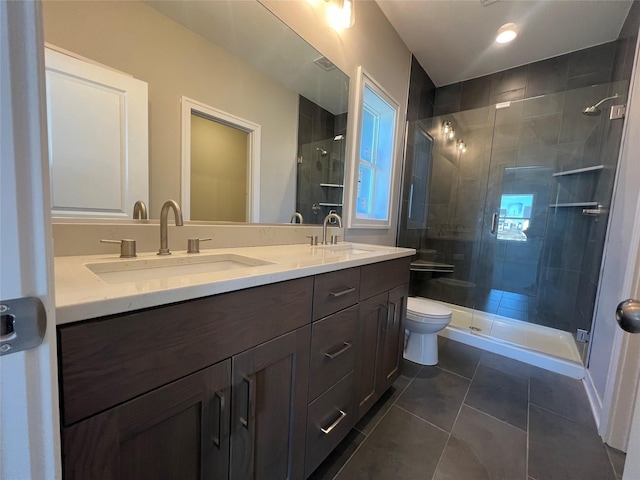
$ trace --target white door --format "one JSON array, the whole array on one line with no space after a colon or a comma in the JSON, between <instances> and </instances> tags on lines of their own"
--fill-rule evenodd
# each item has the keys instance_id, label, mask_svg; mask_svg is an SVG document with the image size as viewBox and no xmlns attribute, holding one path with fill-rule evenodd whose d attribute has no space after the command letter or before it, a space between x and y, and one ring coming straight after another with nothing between
<instances>
[{"instance_id":1,"label":"white door","mask_svg":"<svg viewBox=\"0 0 640 480\"><path fill-rule=\"evenodd\" d=\"M128 75L47 47L45 53L49 154L52 184L52 207L54 216L101 218L133 218L133 206L136 201L148 202L148 84Z\"/></svg>"},{"instance_id":2,"label":"white door","mask_svg":"<svg viewBox=\"0 0 640 480\"><path fill-rule=\"evenodd\" d=\"M0 477L4 480L51 479L61 477L56 359L55 320L53 289L53 260L51 236L48 163L46 144L46 122L44 96L44 67L39 2L14 2L0 1L0 100L1 111L0 228L0 301L24 297L39 297L46 307L48 322L44 342L38 347L26 351L7 354L0 357Z\"/></svg>"}]
</instances>

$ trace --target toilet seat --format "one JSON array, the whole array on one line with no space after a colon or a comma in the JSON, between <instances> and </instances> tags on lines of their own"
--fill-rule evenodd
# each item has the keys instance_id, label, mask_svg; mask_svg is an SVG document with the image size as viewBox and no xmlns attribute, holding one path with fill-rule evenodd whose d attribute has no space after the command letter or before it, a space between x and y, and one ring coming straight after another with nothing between
<instances>
[{"instance_id":1,"label":"toilet seat","mask_svg":"<svg viewBox=\"0 0 640 480\"><path fill-rule=\"evenodd\" d=\"M452 310L437 302L421 297L409 297L407 301L407 319L418 322L427 323L439 323L443 321L448 321L452 315Z\"/></svg>"}]
</instances>

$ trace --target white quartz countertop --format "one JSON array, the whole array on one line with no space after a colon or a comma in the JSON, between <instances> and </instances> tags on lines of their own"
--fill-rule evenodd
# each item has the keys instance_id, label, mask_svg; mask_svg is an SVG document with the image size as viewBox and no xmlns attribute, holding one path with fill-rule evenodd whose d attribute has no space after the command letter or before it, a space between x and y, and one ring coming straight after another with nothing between
<instances>
[{"instance_id":1,"label":"white quartz countertop","mask_svg":"<svg viewBox=\"0 0 640 480\"><path fill-rule=\"evenodd\" d=\"M171 256L160 257L153 253L140 253L136 259L120 259L117 254L55 257L56 324L62 324L187 300L359 266L413 255L416 251L412 249L353 243L340 243L328 246L290 245L232 248L202 249L200 254L188 254L183 251L175 251ZM215 271L216 265L206 263L214 254L219 259L229 259L217 265L233 264L235 268ZM246 261L248 257L261 265L237 264L234 260ZM180 264L179 268L167 267L166 262ZM160 268L171 273L159 277Z\"/></svg>"}]
</instances>

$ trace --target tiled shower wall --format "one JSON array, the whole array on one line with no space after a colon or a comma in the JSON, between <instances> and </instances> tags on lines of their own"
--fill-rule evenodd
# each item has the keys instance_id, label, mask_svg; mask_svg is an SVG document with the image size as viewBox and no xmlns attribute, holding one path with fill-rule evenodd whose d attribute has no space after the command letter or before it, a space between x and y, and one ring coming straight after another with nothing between
<instances>
[{"instance_id":1,"label":"tiled shower wall","mask_svg":"<svg viewBox=\"0 0 640 480\"><path fill-rule=\"evenodd\" d=\"M336 116L303 96L299 96L298 158L296 205L296 211L302 214L305 223L321 224L325 216L333 209L342 216L342 207L328 207L312 208L313 204L326 203L342 203L343 189L335 187L322 187L320 183L344 183L344 152L345 140L334 141L335 135L346 135L347 112ZM327 151L326 156L320 156L320 149Z\"/></svg>"},{"instance_id":2,"label":"tiled shower wall","mask_svg":"<svg viewBox=\"0 0 640 480\"><path fill-rule=\"evenodd\" d=\"M553 193L589 189L592 196L600 201L605 209L609 207L622 130L622 122L606 120L607 104L598 133L581 132L579 128L594 128L579 113L585 101L584 93L603 97L617 93L623 96L617 103L624 103L633 64L640 14L639 2L635 2L617 41L436 89L427 75L414 58L409 95L408 117L410 121L480 108L502 102L519 100L546 95L550 102L560 102L553 108L541 112L539 127L544 126L546 144L552 144L555 171L603 163L606 167L595 176L553 183ZM557 209L547 214L544 240L540 243L537 255L523 254L519 259L520 265L499 265L502 277L494 285L493 278L483 282L482 267L488 261L505 261L493 252L480 252L477 247L453 240L430 239L427 231L407 230L405 214L401 219L398 243L421 250L435 248L443 256L438 260L456 264L456 273L452 277L478 282L478 294L471 297L459 298L454 303L464 304L573 332L578 328L589 329L597 287L607 222L606 214L596 219L582 216L580 209ZM489 296L482 283L516 293L504 298L520 309L503 308ZM537 282L535 291L518 288L526 261L536 264L531 273ZM405 213L408 203L408 188L403 190L403 205ZM408 164L413 160L409 146L407 153ZM527 128L539 133L534 123ZM439 179L432 178L431 183L437 187ZM411 164L405 166L405 172L411 171ZM575 116L576 123L566 122ZM480 266L475 272L472 263ZM564 122L564 132L559 131ZM558 128L554 131L554 119ZM545 268L538 269L538 263Z\"/></svg>"}]
</instances>

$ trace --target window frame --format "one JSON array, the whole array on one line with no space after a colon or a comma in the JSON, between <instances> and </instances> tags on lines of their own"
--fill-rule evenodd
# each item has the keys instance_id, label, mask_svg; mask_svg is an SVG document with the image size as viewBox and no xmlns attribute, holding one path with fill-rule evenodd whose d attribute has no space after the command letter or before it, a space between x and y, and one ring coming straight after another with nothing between
<instances>
[{"instance_id":1,"label":"window frame","mask_svg":"<svg viewBox=\"0 0 640 480\"><path fill-rule=\"evenodd\" d=\"M358 72L356 86L357 104L355 119L356 132L352 149L351 176L351 186L348 224L348 228L379 229L391 229L394 210L394 196L397 186L397 168L402 135L399 122L400 118L400 104L373 78L362 67L358 67ZM393 136L391 141L388 173L389 177L388 184L388 199L386 203L386 219L363 218L358 212L359 173L361 164L376 165L376 158L371 162L364 162L360 157L362 142L362 127L365 108L372 109L365 106L365 88L368 88L389 106L393 113L391 132ZM378 140L376 134L375 145Z\"/></svg>"}]
</instances>

